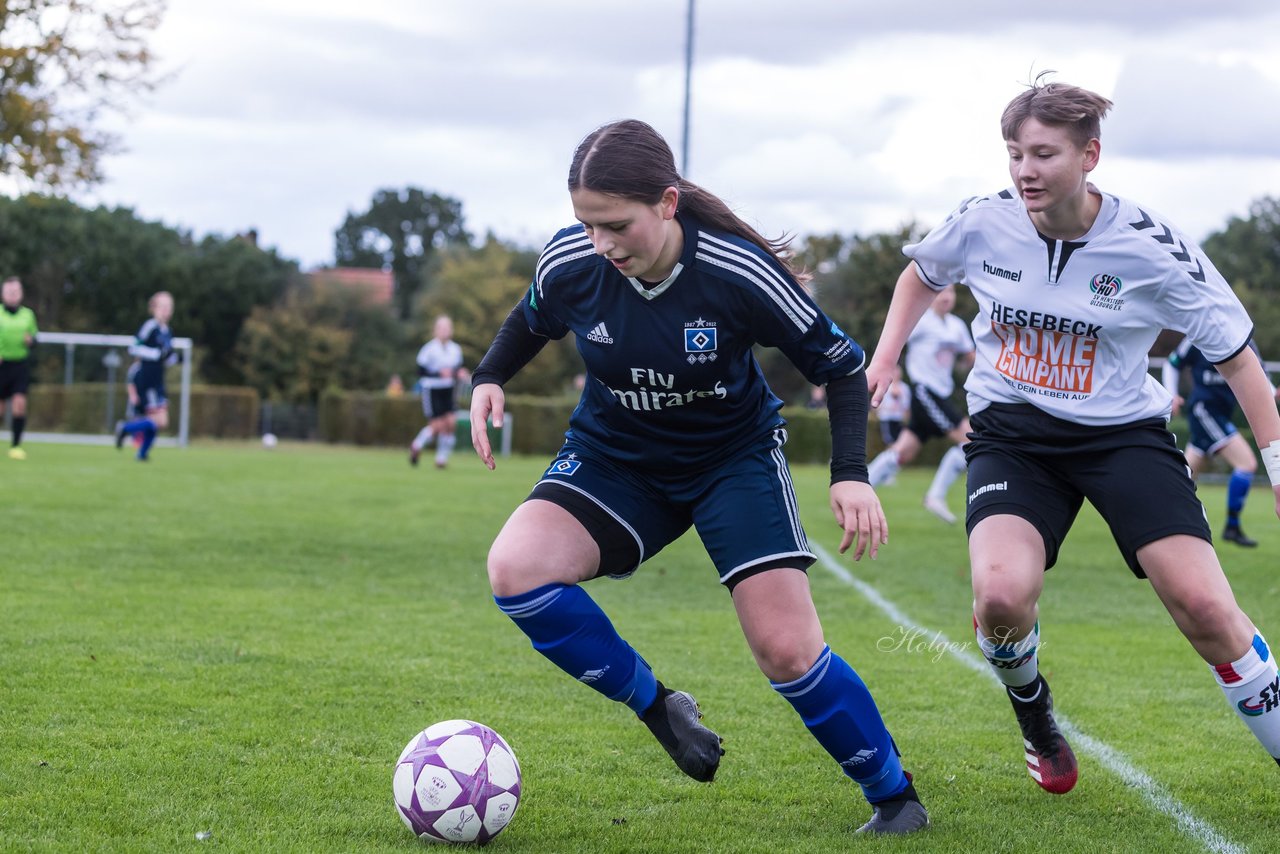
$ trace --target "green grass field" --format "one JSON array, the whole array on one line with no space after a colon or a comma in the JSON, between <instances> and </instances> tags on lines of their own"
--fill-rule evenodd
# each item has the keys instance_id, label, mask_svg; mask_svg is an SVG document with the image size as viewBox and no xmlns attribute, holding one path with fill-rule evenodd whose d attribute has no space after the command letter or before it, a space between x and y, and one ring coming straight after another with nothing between
<instances>
[{"instance_id":1,"label":"green grass field","mask_svg":"<svg viewBox=\"0 0 1280 854\"><path fill-rule=\"evenodd\" d=\"M524 793L517 816L491 849L522 852L1131 851L1273 850L1280 805L1276 768L1230 711L1215 683L1143 582L1133 580L1097 517L1086 508L1049 579L1042 605L1042 661L1062 715L1079 734L1080 785L1065 797L1045 795L1027 777L1013 714L996 684L959 657L973 655L964 530L943 525L918 506L928 473L908 471L882 493L891 524L891 541L876 562L839 561L901 613L895 618L821 561L809 572L829 643L857 668L873 691L935 822L926 834L901 840L854 837L869 808L754 667L728 600L695 538L685 537L624 582L596 581L587 588L666 683L693 692L728 749L715 784L703 785L683 777L632 714L555 671L492 604L483 567L488 544L547 460L502 460L492 474L466 453L447 471L409 468L402 453L341 447L201 444L185 450L159 449L147 466L109 448L31 445L25 464L0 458L0 851L412 851L421 847L394 814L391 766L410 736L441 718L471 718L492 725L511 743L523 767ZM1224 548L1223 558L1243 607L1280 643L1280 531L1265 490L1254 490L1245 520L1260 549ZM833 554L839 538L826 505L825 470L798 466L794 473L811 539ZM1201 488L1214 528L1221 527L1223 489Z\"/></svg>"}]
</instances>

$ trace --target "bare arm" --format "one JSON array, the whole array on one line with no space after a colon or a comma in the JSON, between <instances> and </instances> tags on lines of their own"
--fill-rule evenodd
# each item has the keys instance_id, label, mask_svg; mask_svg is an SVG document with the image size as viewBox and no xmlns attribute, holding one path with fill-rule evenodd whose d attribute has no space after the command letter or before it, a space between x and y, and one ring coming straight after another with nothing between
<instances>
[{"instance_id":1,"label":"bare arm","mask_svg":"<svg viewBox=\"0 0 1280 854\"><path fill-rule=\"evenodd\" d=\"M1162 368L1162 383L1172 396L1172 414L1177 417L1185 401L1179 392L1181 370L1167 360Z\"/></svg>"},{"instance_id":2,"label":"bare arm","mask_svg":"<svg viewBox=\"0 0 1280 854\"><path fill-rule=\"evenodd\" d=\"M893 370L899 359L910 333L933 302L936 292L923 282L912 262L907 265L897 281L884 326L871 361L866 370L872 406L878 407L893 380Z\"/></svg>"},{"instance_id":3,"label":"bare arm","mask_svg":"<svg viewBox=\"0 0 1280 854\"><path fill-rule=\"evenodd\" d=\"M1263 459L1272 483L1276 501L1276 513L1280 516L1280 422L1280 416L1270 382L1255 353L1248 348L1234 357L1216 366L1228 383L1236 397L1254 435L1256 443L1263 452Z\"/></svg>"}]
</instances>

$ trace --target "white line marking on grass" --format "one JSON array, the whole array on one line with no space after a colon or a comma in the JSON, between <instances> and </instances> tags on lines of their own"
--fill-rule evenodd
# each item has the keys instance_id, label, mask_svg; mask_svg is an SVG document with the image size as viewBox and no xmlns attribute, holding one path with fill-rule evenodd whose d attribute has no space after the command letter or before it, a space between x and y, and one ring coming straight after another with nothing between
<instances>
[{"instance_id":1,"label":"white line marking on grass","mask_svg":"<svg viewBox=\"0 0 1280 854\"><path fill-rule=\"evenodd\" d=\"M1183 833L1204 846L1206 850L1220 854L1244 854L1245 850L1226 839L1212 826L1194 815L1155 780L1131 764L1121 752L1081 731L1059 712L1055 711L1055 719L1076 749L1092 757L1140 794L1153 807L1172 818ZM927 635L933 639L929 648L939 648L950 653L963 665L999 684L998 679L983 659L950 640L942 633L918 624L872 586L855 576L820 545L810 541L809 545L827 570L854 589L891 619L907 630Z\"/></svg>"}]
</instances>

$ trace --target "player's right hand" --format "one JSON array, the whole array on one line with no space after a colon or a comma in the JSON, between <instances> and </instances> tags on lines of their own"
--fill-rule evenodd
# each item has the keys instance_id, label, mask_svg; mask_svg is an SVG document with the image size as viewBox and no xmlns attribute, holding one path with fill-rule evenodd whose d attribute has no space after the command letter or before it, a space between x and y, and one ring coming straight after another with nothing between
<instances>
[{"instance_id":1,"label":"player's right hand","mask_svg":"<svg viewBox=\"0 0 1280 854\"><path fill-rule=\"evenodd\" d=\"M872 408L878 408L883 398L887 393L894 380L894 365L885 366L877 365L873 358L865 370L870 402Z\"/></svg>"},{"instance_id":2,"label":"player's right hand","mask_svg":"<svg viewBox=\"0 0 1280 854\"><path fill-rule=\"evenodd\" d=\"M487 424L491 415L494 428L501 428L503 424L505 404L505 396L501 386L494 383L483 383L472 388L470 414L471 436L474 449L490 471L495 469L495 463L488 435Z\"/></svg>"}]
</instances>

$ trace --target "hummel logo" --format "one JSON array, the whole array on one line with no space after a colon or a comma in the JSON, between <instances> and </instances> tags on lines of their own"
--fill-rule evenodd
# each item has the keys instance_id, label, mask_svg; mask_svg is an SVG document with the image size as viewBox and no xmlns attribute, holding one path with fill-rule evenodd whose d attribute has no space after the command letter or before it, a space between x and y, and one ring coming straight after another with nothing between
<instances>
[{"instance_id":1,"label":"hummel logo","mask_svg":"<svg viewBox=\"0 0 1280 854\"><path fill-rule=\"evenodd\" d=\"M601 322L589 332L586 336L588 340L604 344L610 344L614 343L614 339L609 334L606 329L605 324Z\"/></svg>"},{"instance_id":2,"label":"hummel logo","mask_svg":"<svg viewBox=\"0 0 1280 854\"><path fill-rule=\"evenodd\" d=\"M1013 271L989 264L986 260L983 260L983 272L995 276L1014 282L1018 282L1021 280L1022 270Z\"/></svg>"}]
</instances>

